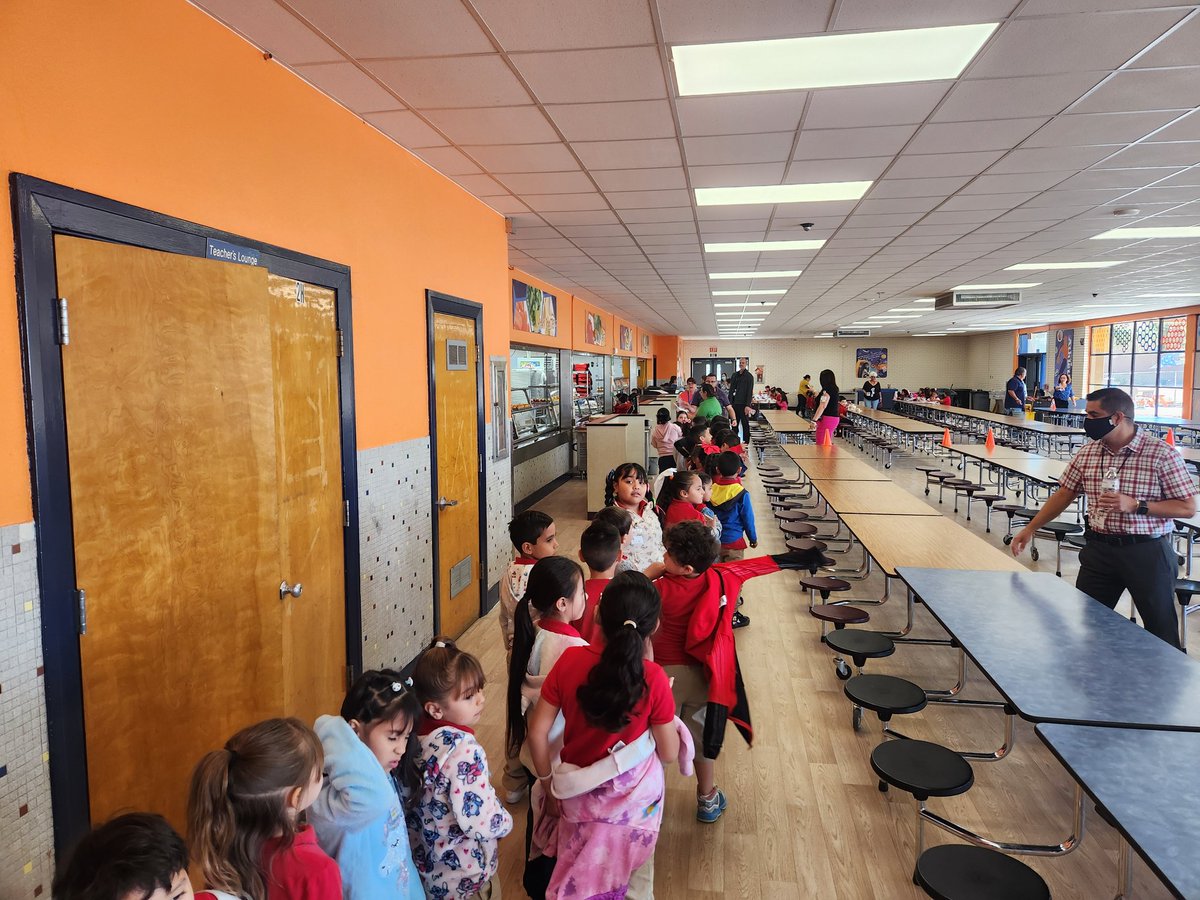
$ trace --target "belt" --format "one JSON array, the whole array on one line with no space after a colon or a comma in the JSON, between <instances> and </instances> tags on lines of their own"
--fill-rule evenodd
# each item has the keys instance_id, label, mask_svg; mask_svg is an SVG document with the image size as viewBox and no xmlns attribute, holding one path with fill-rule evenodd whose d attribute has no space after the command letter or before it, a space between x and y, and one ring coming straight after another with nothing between
<instances>
[{"instance_id":1,"label":"belt","mask_svg":"<svg viewBox=\"0 0 1200 900\"><path fill-rule=\"evenodd\" d=\"M1168 535L1124 535L1104 533L1091 530L1085 530L1085 537L1088 542L1094 542L1117 546L1131 545L1151 542L1160 540Z\"/></svg>"}]
</instances>

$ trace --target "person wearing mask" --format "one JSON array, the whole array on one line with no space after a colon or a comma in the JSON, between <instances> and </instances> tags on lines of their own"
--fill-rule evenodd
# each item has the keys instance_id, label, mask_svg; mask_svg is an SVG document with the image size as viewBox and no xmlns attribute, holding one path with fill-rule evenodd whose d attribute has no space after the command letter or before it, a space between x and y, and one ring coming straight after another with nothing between
<instances>
[{"instance_id":1,"label":"person wearing mask","mask_svg":"<svg viewBox=\"0 0 1200 900\"><path fill-rule=\"evenodd\" d=\"M1006 415L1022 417L1024 413L1027 391L1024 381L1027 372L1022 366L1015 369L1013 377L1006 382L1004 405Z\"/></svg>"},{"instance_id":2,"label":"person wearing mask","mask_svg":"<svg viewBox=\"0 0 1200 900\"><path fill-rule=\"evenodd\" d=\"M1056 406L1060 408L1070 408L1074 399L1073 389L1070 382L1070 376L1065 373L1059 375L1056 386L1053 393L1053 400Z\"/></svg>"},{"instance_id":3,"label":"person wearing mask","mask_svg":"<svg viewBox=\"0 0 1200 900\"><path fill-rule=\"evenodd\" d=\"M1059 487L1010 544L1015 557L1023 551L1039 528L1063 513L1081 492L1089 498L1087 541L1080 552L1076 588L1112 609L1123 592L1127 589L1147 630L1173 646L1180 647L1174 588L1178 567L1172 541L1175 519L1188 518L1196 513L1195 487L1180 455L1171 446L1137 427L1132 396L1117 388L1104 388L1087 394L1084 427L1090 441L1076 453L1059 479Z\"/></svg>"},{"instance_id":4,"label":"person wearing mask","mask_svg":"<svg viewBox=\"0 0 1200 900\"><path fill-rule=\"evenodd\" d=\"M881 396L881 387L878 382L876 374L872 372L862 386L863 398L863 405L868 408L877 410L879 408Z\"/></svg>"},{"instance_id":5,"label":"person wearing mask","mask_svg":"<svg viewBox=\"0 0 1200 900\"><path fill-rule=\"evenodd\" d=\"M738 370L733 376L730 383L731 394L730 399L735 415L735 431L740 432L742 444L749 444L750 437L749 430L749 420L754 415L753 400L755 384L754 377L748 370L748 358L740 358L738 362Z\"/></svg>"}]
</instances>

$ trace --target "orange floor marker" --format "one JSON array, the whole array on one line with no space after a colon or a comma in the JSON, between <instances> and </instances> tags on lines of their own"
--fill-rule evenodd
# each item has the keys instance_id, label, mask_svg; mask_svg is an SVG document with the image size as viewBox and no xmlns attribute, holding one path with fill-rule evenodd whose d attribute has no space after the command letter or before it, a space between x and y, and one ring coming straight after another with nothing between
<instances>
[{"instance_id":1,"label":"orange floor marker","mask_svg":"<svg viewBox=\"0 0 1200 900\"><path fill-rule=\"evenodd\" d=\"M941 445L942 446L948 448L952 446L950 434L949 429L945 427Z\"/></svg>"},{"instance_id":2,"label":"orange floor marker","mask_svg":"<svg viewBox=\"0 0 1200 900\"><path fill-rule=\"evenodd\" d=\"M995 437L992 428L989 427L987 431L985 442L985 446L987 450L991 451L995 449Z\"/></svg>"},{"instance_id":3,"label":"orange floor marker","mask_svg":"<svg viewBox=\"0 0 1200 900\"><path fill-rule=\"evenodd\" d=\"M1175 437L1173 432L1173 428L1168 428L1168 431L1164 440L1169 445L1173 447L1175 446Z\"/></svg>"}]
</instances>

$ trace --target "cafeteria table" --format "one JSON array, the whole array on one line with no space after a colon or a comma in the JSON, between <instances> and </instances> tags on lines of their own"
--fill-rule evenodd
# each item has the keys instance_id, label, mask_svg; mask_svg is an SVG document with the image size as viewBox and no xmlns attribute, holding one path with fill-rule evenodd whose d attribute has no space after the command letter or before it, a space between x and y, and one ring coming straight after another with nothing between
<instances>
[{"instance_id":1,"label":"cafeteria table","mask_svg":"<svg viewBox=\"0 0 1200 900\"><path fill-rule=\"evenodd\" d=\"M775 432L782 438L787 437L798 438L802 435L812 434L815 427L811 421L797 415L793 412L786 410L765 410L760 412L762 416Z\"/></svg>"},{"instance_id":2,"label":"cafeteria table","mask_svg":"<svg viewBox=\"0 0 1200 900\"><path fill-rule=\"evenodd\" d=\"M861 460L848 454L843 454L837 457L816 457L792 456L792 446L788 445L783 448L809 479L873 481L890 482L888 476Z\"/></svg>"},{"instance_id":3,"label":"cafeteria table","mask_svg":"<svg viewBox=\"0 0 1200 900\"><path fill-rule=\"evenodd\" d=\"M940 512L906 490L892 483L879 482L812 478L812 485L832 511L839 515L856 513L878 515L941 516Z\"/></svg>"}]
</instances>

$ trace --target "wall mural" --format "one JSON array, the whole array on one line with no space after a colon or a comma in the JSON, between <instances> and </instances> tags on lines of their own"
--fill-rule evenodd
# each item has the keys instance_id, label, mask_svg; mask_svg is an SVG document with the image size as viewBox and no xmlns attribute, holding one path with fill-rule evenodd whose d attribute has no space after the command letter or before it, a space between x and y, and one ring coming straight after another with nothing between
<instances>
[{"instance_id":1,"label":"wall mural","mask_svg":"<svg viewBox=\"0 0 1200 900\"><path fill-rule=\"evenodd\" d=\"M1057 385L1058 378L1065 373L1069 378L1071 374L1074 336L1074 329L1058 329L1055 334L1055 352L1054 375L1053 383Z\"/></svg>"},{"instance_id":2,"label":"wall mural","mask_svg":"<svg viewBox=\"0 0 1200 900\"><path fill-rule=\"evenodd\" d=\"M514 330L557 337L557 305L555 296L538 288L513 279L512 284L513 304L512 326Z\"/></svg>"},{"instance_id":3,"label":"wall mural","mask_svg":"<svg viewBox=\"0 0 1200 900\"><path fill-rule=\"evenodd\" d=\"M596 346L605 346L607 342L606 330L602 315L595 313L585 312L584 319L584 342Z\"/></svg>"},{"instance_id":4,"label":"wall mural","mask_svg":"<svg viewBox=\"0 0 1200 900\"><path fill-rule=\"evenodd\" d=\"M886 378L888 374L888 353L887 348L858 348L856 355L856 378L864 379L873 373L879 378Z\"/></svg>"},{"instance_id":5,"label":"wall mural","mask_svg":"<svg viewBox=\"0 0 1200 900\"><path fill-rule=\"evenodd\" d=\"M622 324L619 328L619 348L624 351L629 352L633 352L634 346L633 329Z\"/></svg>"}]
</instances>

